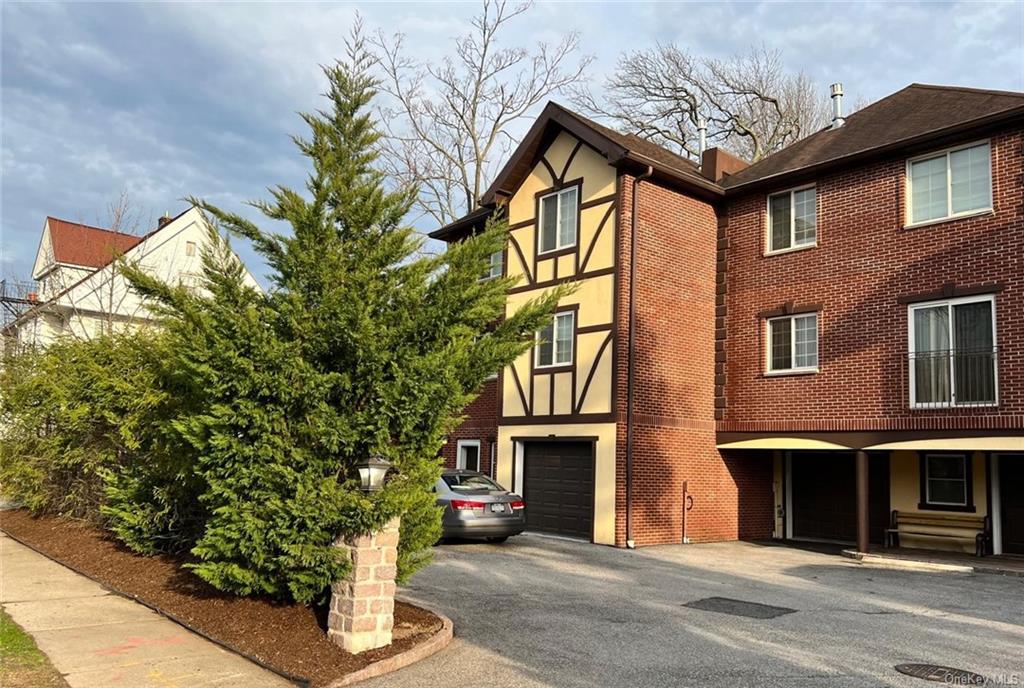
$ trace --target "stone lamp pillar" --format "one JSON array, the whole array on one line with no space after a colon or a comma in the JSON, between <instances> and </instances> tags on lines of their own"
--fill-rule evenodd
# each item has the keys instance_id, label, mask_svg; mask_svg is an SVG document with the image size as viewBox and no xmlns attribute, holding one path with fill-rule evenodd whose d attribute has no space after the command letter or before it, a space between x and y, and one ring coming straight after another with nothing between
<instances>
[{"instance_id":1,"label":"stone lamp pillar","mask_svg":"<svg viewBox=\"0 0 1024 688\"><path fill-rule=\"evenodd\" d=\"M376 533L352 537L342 536L334 544L347 552L352 564L349 576L333 584L328 622L328 635L331 640L353 654L391 644L394 619L394 604L398 537L400 518L395 518Z\"/></svg>"}]
</instances>

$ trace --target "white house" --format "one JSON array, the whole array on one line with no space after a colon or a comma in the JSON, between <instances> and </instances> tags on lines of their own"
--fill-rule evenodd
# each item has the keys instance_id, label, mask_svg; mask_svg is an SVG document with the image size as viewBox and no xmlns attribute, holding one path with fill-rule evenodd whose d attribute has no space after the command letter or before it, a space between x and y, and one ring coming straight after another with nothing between
<instances>
[{"instance_id":1,"label":"white house","mask_svg":"<svg viewBox=\"0 0 1024 688\"><path fill-rule=\"evenodd\" d=\"M46 346L62 335L88 338L109 332L144 326L152 322L153 316L144 300L132 289L117 267L116 259L120 256L167 283L195 284L201 276L201 253L209 240L206 223L200 210L193 207L172 218L161 218L158 227L145 236L137 236L47 217L33 269L33 279L37 281L39 305L33 306L5 328L3 334L18 341L22 345ZM245 281L256 289L261 287L246 269Z\"/></svg>"}]
</instances>

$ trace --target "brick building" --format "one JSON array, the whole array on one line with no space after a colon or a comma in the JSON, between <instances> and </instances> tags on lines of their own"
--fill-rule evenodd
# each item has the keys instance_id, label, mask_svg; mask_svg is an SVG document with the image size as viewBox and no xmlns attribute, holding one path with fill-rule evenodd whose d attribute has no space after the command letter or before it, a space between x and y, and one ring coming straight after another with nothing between
<instances>
[{"instance_id":1,"label":"brick building","mask_svg":"<svg viewBox=\"0 0 1024 688\"><path fill-rule=\"evenodd\" d=\"M509 294L507 310L557 283L576 283L534 348L487 385L444 450L447 465L477 467L526 497L529 528L621 546L744 538L778 538L856 541L860 549L897 531L901 545L1024 553L1024 296L1024 94L913 84L750 166L718 149L706 150L699 166L643 139L615 132L552 103L545 109L472 214L434 233L434 237L458 242L499 209L507 215L511 234L499 268L520 280Z\"/></svg>"}]
</instances>

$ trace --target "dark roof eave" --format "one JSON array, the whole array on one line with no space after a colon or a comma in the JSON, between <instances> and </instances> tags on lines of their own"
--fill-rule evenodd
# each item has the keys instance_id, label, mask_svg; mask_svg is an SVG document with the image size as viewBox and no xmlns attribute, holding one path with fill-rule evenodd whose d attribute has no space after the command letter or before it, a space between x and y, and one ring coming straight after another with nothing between
<instances>
[{"instance_id":1,"label":"dark roof eave","mask_svg":"<svg viewBox=\"0 0 1024 688\"><path fill-rule=\"evenodd\" d=\"M1014 108L903 139L881 146L869 148L813 164L760 177L732 186L726 185L724 190L727 195L750 191L767 186L777 185L780 181L800 177L809 177L831 170L878 157L882 157L893 152L996 125L1024 116L1024 105Z\"/></svg>"},{"instance_id":2,"label":"dark roof eave","mask_svg":"<svg viewBox=\"0 0 1024 688\"><path fill-rule=\"evenodd\" d=\"M488 217L492 214L495 208L491 206L485 206L474 210L460 218L429 233L428 236L433 239L446 240L455 235L460 234L468 230L472 230L476 225L486 221Z\"/></svg>"},{"instance_id":3,"label":"dark roof eave","mask_svg":"<svg viewBox=\"0 0 1024 688\"><path fill-rule=\"evenodd\" d=\"M553 102L549 102L519 144L495 179L485 192L482 199L483 204L494 204L499 196L507 195L510 186L509 181L515 174L534 144L544 132L549 124L554 123L575 136L610 160L621 158L627 150L580 121L574 114Z\"/></svg>"}]
</instances>

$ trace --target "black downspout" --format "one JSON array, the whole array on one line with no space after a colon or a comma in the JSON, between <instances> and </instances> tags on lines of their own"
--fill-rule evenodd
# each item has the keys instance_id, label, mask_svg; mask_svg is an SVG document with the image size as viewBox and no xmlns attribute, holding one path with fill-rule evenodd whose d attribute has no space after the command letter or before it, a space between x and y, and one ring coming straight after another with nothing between
<instances>
[{"instance_id":1,"label":"black downspout","mask_svg":"<svg viewBox=\"0 0 1024 688\"><path fill-rule=\"evenodd\" d=\"M633 179L631 205L630 272L628 312L629 324L627 349L628 353L626 422L627 428L626 449L626 546L631 549L635 547L632 528L632 489L634 432L633 428L635 375L635 343L636 337L635 292L637 269L636 259L637 249L637 222L638 214L637 205L639 182L653 175L653 168L649 165L646 171Z\"/></svg>"}]
</instances>

